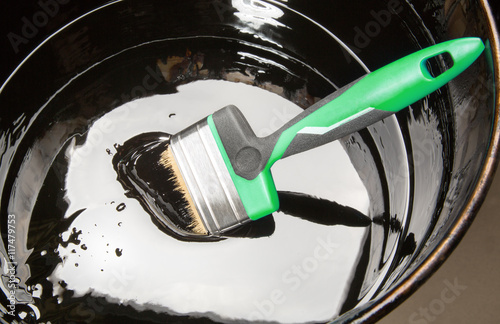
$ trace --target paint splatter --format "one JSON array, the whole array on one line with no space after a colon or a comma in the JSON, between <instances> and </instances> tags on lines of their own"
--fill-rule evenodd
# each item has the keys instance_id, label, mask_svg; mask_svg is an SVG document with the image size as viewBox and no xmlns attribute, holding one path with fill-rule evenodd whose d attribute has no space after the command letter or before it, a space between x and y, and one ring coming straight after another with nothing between
<instances>
[{"instance_id":1,"label":"paint splatter","mask_svg":"<svg viewBox=\"0 0 500 324\"><path fill-rule=\"evenodd\" d=\"M118 211L119 212L123 211L126 207L125 203L122 203L120 204L116 207L117 212Z\"/></svg>"}]
</instances>

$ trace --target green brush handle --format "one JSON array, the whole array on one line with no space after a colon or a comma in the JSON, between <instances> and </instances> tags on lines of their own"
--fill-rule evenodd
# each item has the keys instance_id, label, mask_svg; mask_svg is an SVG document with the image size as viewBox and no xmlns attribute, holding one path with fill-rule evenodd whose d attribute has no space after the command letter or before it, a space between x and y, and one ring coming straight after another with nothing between
<instances>
[{"instance_id":1,"label":"green brush handle","mask_svg":"<svg viewBox=\"0 0 500 324\"><path fill-rule=\"evenodd\" d=\"M225 162L248 214L251 219L256 219L274 212L278 207L277 195L270 169L277 160L325 144L368 126L404 108L440 88L462 72L474 62L484 49L484 43L478 38L461 38L432 46L414 53L381 68L350 84L305 110L273 134L265 138L257 138L245 118L235 106L229 106L209 116L208 121ZM447 52L453 60L453 65L437 77L432 76L426 65L427 60Z\"/></svg>"},{"instance_id":2,"label":"green brush handle","mask_svg":"<svg viewBox=\"0 0 500 324\"><path fill-rule=\"evenodd\" d=\"M438 89L454 78L472 64L484 49L482 41L477 38L463 38L435 45L409 55L383 67L369 74L356 83L335 99L328 102L316 109L306 110L277 132L281 134L267 163L265 168L270 166L279 159L312 148L341 137L372 124L377 121L410 105ZM431 76L426 64L427 60L446 52L450 54L454 65L435 78ZM349 127L338 135L335 130L347 124L354 127Z\"/></svg>"}]
</instances>

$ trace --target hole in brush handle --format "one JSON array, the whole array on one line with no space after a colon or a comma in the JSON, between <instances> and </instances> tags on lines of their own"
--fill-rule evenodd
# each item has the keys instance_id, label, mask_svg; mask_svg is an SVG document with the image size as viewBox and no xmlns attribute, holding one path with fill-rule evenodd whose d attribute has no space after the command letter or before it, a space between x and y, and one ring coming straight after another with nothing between
<instances>
[{"instance_id":1,"label":"hole in brush handle","mask_svg":"<svg viewBox=\"0 0 500 324\"><path fill-rule=\"evenodd\" d=\"M438 77L443 74L454 66L454 61L452 55L448 52L443 52L427 59L423 61L422 68L423 72L426 77L430 79L434 79Z\"/></svg>"}]
</instances>

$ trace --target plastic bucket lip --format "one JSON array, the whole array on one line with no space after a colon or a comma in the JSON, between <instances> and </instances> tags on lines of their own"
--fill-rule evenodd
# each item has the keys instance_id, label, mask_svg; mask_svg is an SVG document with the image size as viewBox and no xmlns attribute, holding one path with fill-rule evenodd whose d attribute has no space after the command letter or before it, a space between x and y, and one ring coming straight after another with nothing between
<instances>
[{"instance_id":1,"label":"plastic bucket lip","mask_svg":"<svg viewBox=\"0 0 500 324\"><path fill-rule=\"evenodd\" d=\"M375 322L385 316L412 295L445 261L457 246L471 225L478 211L485 199L489 188L492 183L500 158L500 38L491 7L486 0L479 0L480 6L488 20L489 32L494 63L494 78L496 87L495 98L495 110L490 144L481 174L473 191L463 210L446 236L416 269L387 293L377 300L373 302L366 308L347 318L339 318L340 322L369 323Z\"/></svg>"}]
</instances>

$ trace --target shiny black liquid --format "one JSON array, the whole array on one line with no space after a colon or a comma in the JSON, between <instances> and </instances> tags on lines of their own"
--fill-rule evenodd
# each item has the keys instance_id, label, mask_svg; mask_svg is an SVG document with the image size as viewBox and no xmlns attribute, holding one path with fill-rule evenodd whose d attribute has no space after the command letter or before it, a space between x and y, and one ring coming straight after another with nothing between
<instances>
[{"instance_id":1,"label":"shiny black liquid","mask_svg":"<svg viewBox=\"0 0 500 324\"><path fill-rule=\"evenodd\" d=\"M385 2L317 4L263 2L255 8L216 2L186 2L171 9L171 4L156 2L120 3L108 4L68 26L41 46L15 73L2 89L1 104L10 112L2 117L2 215L16 215L18 221L16 250L18 291L17 312L10 320L61 322L110 323L126 320L141 323L168 322L224 322L267 319L282 322L326 322L380 295L398 280L431 233L442 208L449 188L453 145L453 119L447 87L413 106L410 110L341 141L369 194L369 208L362 212L375 220L370 228L333 225L330 218L301 216L303 205L329 211L339 192L328 197L328 189L344 185L337 177L316 193L314 186L324 185L325 177L300 179L303 170L316 169L321 157L283 167L286 181L291 173L300 185L282 189L281 198L292 202L282 214L269 216L268 233L249 241L247 233L218 242L183 242L150 225L155 221L134 198L127 198L112 166L117 145L138 134L156 130L150 127L108 142L99 141L134 125L127 122L141 119L141 112L121 110L122 118L115 117L114 131L103 125L100 132L89 132L106 115L137 99L163 94L177 94L179 87L200 80L229 80L272 91L302 108L371 70L433 42L429 35L442 32L428 29L413 8L431 13L435 8L422 10L425 2L403 3L387 28L360 44L355 42L357 29L373 21L370 11L388 10ZM192 107L167 105L161 114L177 121L163 130L171 135L212 112L208 111L190 121L184 120L196 112ZM239 294L229 294L234 305L219 297L227 295L218 289L234 279L235 290L263 292L238 303ZM267 312L261 309L277 290L296 303ZM310 258L317 247L327 244L334 252L324 268ZM245 303L253 307L234 316L212 308L225 303L231 310ZM300 300L293 294L316 280L322 284ZM283 117L280 110L265 117L270 124ZM291 316L306 303L307 317ZM210 281L222 269L227 269L226 278ZM346 294L331 302L335 293L345 288ZM75 3L75 11L94 9ZM77 172L81 177L72 182L69 177ZM248 282L236 281L243 273ZM148 122L154 125L156 116L152 114ZM7 296L2 296L2 305L8 305ZM7 226L1 226L5 242ZM201 269L213 269L206 277ZM174 304L186 297L186 305ZM279 250L275 241L286 242ZM246 262L242 269L231 267ZM205 309L207 301L217 302ZM200 286L212 287L207 293ZM168 294L176 298L162 300ZM191 283L201 283L192 290ZM348 276L341 271L346 265ZM198 259L211 253L210 258Z\"/></svg>"}]
</instances>

